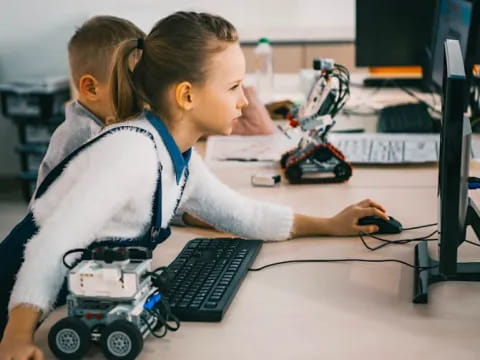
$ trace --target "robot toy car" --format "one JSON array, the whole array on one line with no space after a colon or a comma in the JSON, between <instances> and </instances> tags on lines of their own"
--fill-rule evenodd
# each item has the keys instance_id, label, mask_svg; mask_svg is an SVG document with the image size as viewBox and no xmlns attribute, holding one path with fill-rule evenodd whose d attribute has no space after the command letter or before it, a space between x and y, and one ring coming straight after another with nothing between
<instances>
[{"instance_id":1,"label":"robot toy car","mask_svg":"<svg viewBox=\"0 0 480 360\"><path fill-rule=\"evenodd\" d=\"M150 334L159 337L164 336L167 330L178 330L179 322L170 311L168 304L162 296L167 279L164 267L151 272L151 251L145 248L131 247L112 248L100 247L91 251L89 255L68 271L69 294L67 298L68 316L57 322L50 330L48 340L50 349L60 359L80 359L86 354L92 343L98 343L106 357L113 360L128 360L136 358L143 348L143 341ZM156 332L163 328L162 335ZM172 320L176 326L171 325Z\"/></svg>"},{"instance_id":2,"label":"robot toy car","mask_svg":"<svg viewBox=\"0 0 480 360\"><path fill-rule=\"evenodd\" d=\"M281 158L281 166L285 171L285 175L289 182L294 184L303 183L336 183L348 180L352 174L352 167L340 151L327 141L327 133L335 124L334 117L343 107L349 94L349 71L343 66L335 63L330 59L314 59L313 66L318 74L304 104L293 108L287 117L290 121L287 129L283 129L286 134L292 128L300 129L302 136L297 147L283 154Z\"/></svg>"}]
</instances>

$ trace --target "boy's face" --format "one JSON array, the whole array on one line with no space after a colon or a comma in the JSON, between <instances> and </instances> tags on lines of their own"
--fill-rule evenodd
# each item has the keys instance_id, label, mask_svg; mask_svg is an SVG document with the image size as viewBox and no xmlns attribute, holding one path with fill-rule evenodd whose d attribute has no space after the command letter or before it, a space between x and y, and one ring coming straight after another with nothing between
<instances>
[{"instance_id":1,"label":"boy's face","mask_svg":"<svg viewBox=\"0 0 480 360\"><path fill-rule=\"evenodd\" d=\"M209 60L207 78L204 83L193 87L193 93L195 101L195 105L191 113L193 121L202 133L207 134L216 134L227 135L231 133L234 121L242 115L242 108L249 104L244 94L242 86L242 82L245 75L245 59L242 51L238 43L227 45L226 49L212 56Z\"/></svg>"}]
</instances>

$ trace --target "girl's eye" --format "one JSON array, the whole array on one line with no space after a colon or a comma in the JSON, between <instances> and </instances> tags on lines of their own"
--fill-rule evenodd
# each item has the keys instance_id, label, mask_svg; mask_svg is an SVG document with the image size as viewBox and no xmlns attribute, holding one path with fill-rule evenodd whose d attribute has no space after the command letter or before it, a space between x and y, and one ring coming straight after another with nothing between
<instances>
[{"instance_id":1,"label":"girl's eye","mask_svg":"<svg viewBox=\"0 0 480 360\"><path fill-rule=\"evenodd\" d=\"M234 85L234 86L229 89L231 90L236 90L234 89L238 88L239 85L238 84Z\"/></svg>"}]
</instances>

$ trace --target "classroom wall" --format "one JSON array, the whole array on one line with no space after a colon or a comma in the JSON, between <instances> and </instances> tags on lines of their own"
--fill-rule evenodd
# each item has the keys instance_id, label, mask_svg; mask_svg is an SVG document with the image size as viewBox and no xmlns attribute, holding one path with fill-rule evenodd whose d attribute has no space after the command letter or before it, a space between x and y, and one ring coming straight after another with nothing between
<instances>
[{"instance_id":1,"label":"classroom wall","mask_svg":"<svg viewBox=\"0 0 480 360\"><path fill-rule=\"evenodd\" d=\"M68 70L66 52L66 45L75 28L91 15L108 14L126 17L135 22L146 31L160 18L175 11L189 9L210 11L224 16L234 23L239 30L241 41L254 42L258 37L266 36L275 41L336 41L345 43L354 39L354 0L244 0L240 1L226 0L176 0L175 2L154 0L90 0L76 1L44 0L40 1L22 0L10 1L2 0L0 14L0 81L7 81L30 76L66 74ZM17 134L11 122L0 116L0 176L14 176L19 172L18 159L13 149L17 143ZM277 66L283 71L289 71L309 63L310 50L300 45L301 52L297 52L297 48L283 46L278 52ZM353 53L352 49L346 49L347 53Z\"/></svg>"}]
</instances>

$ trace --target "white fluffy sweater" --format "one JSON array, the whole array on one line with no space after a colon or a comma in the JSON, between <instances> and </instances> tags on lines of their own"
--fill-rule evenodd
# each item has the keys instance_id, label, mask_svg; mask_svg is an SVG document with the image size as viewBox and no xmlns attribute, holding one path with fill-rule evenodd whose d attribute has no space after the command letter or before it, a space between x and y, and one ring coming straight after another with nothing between
<instances>
[{"instance_id":1,"label":"white fluffy sweater","mask_svg":"<svg viewBox=\"0 0 480 360\"><path fill-rule=\"evenodd\" d=\"M38 308L45 314L49 312L66 274L66 269L62 263L62 255L70 249L86 247L95 240L113 237L130 238L139 236L150 227L152 201L156 186L159 161L162 165L162 227L167 227L171 218L185 178L184 173L177 185L173 163L165 145L155 129L145 118L121 124L144 128L154 136L157 148L148 136L135 130L120 130L106 136L85 150L72 160L63 173L40 198L33 202L32 207L34 218L39 227L38 233L31 238L25 249L25 260L18 274L9 305L9 309L18 304L28 304ZM190 173L181 203L184 210L204 220L217 228L243 237L270 240L284 240L289 237L293 223L293 213L290 208L249 199L235 192L220 181L211 173L197 153L193 152L188 166Z\"/></svg>"}]
</instances>

